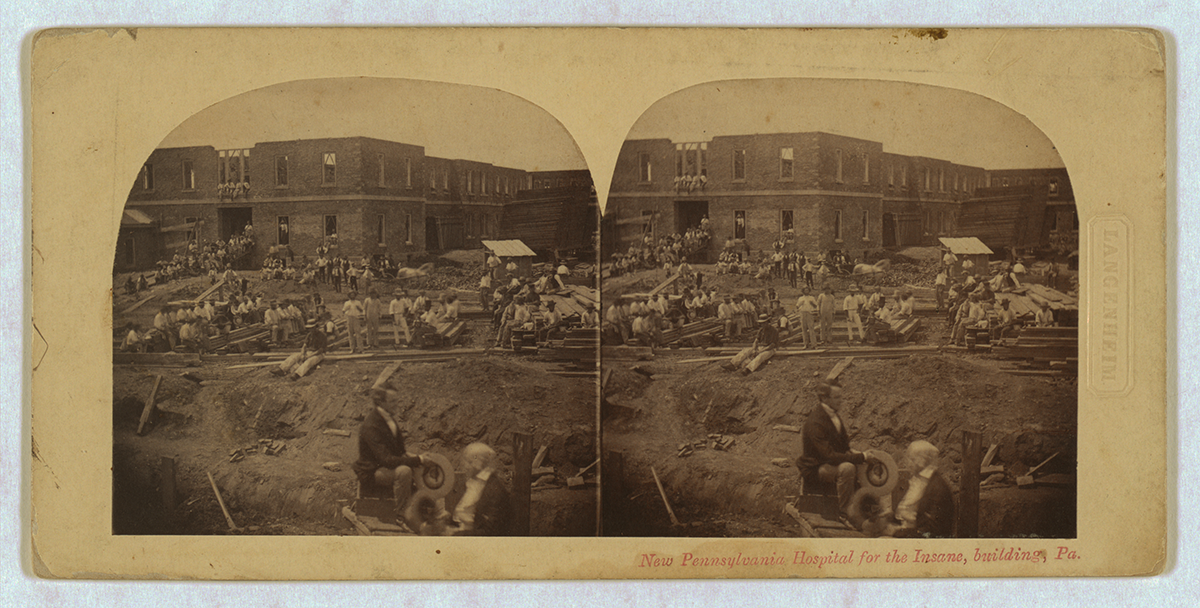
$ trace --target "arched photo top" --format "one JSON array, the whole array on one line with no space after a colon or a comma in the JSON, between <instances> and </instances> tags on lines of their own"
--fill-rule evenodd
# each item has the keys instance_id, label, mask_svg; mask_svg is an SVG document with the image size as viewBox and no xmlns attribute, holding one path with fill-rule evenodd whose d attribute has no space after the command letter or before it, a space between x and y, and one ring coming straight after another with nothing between
<instances>
[{"instance_id":1,"label":"arched photo top","mask_svg":"<svg viewBox=\"0 0 1200 608\"><path fill-rule=\"evenodd\" d=\"M894 246L937 246L941 237L977 236L994 250L1046 247L1077 250L1077 217L1068 173L1051 140L1024 116L991 99L960 90L894 81L811 79L764 79L710 82L667 95L646 110L631 129L616 163L606 208L605 258L649 237L657 241L704 225L712 235L700 248L714 260L729 240L748 252L768 251L782 238L806 252L844 251L856 256ZM988 209L996 209L996 197L1007 197L1014 211L1002 226L978 202L989 197Z\"/></svg>"}]
</instances>

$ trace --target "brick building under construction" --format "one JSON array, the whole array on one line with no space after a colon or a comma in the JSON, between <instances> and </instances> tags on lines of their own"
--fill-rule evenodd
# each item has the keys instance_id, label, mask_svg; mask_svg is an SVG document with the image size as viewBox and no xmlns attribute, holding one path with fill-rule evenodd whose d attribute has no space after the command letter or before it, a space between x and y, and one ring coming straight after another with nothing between
<instances>
[{"instance_id":1,"label":"brick building under construction","mask_svg":"<svg viewBox=\"0 0 1200 608\"><path fill-rule=\"evenodd\" d=\"M821 132L716 136L706 142L674 142L668 139L626 140L616 163L605 220L605 255L622 250L648 235L656 239L696 226L707 216L714 232L708 253L710 261L730 237L752 252L767 250L780 238L790 238L796 250L810 252L841 250L854 255L887 247L933 245L943 236L977 236L992 248L1041 248L1070 242L1078 227L1072 190L1065 168L1027 169L993 171L946 160L886 153L879 142Z\"/></svg>"},{"instance_id":2,"label":"brick building under construction","mask_svg":"<svg viewBox=\"0 0 1200 608\"><path fill-rule=\"evenodd\" d=\"M250 264L258 263L270 247L289 248L298 255L311 255L322 243L334 246L337 255L355 258L389 255L399 263L429 251L479 247L483 239L532 237L529 245L540 252L564 252L591 248L599 210L588 170L532 172L478 161L427 156L423 146L363 137L345 137L256 143L251 149L220 150L207 146L156 149L143 166L128 196L119 234L115 270L147 269L196 238L202 241L226 240L252 223L258 247Z\"/></svg>"}]
</instances>

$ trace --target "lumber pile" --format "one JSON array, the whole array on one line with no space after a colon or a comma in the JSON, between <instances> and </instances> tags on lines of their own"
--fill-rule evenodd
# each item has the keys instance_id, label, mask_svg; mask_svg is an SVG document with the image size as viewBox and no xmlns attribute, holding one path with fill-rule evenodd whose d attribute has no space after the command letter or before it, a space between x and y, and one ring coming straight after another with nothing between
<instances>
[{"instance_id":1,"label":"lumber pile","mask_svg":"<svg viewBox=\"0 0 1200 608\"><path fill-rule=\"evenodd\" d=\"M597 348L599 341L599 336L596 329L573 328L567 330L562 340L552 340L548 341L545 348L539 350L540 356L555 360L565 360L581 362L594 362L597 357Z\"/></svg>"},{"instance_id":2,"label":"lumber pile","mask_svg":"<svg viewBox=\"0 0 1200 608\"><path fill-rule=\"evenodd\" d=\"M1015 363L1014 368L1009 372L1019 375L1052 376L1061 375L1078 375L1078 329L1071 327L1023 327L1015 342L1003 346L993 345L991 349L992 354Z\"/></svg>"}]
</instances>

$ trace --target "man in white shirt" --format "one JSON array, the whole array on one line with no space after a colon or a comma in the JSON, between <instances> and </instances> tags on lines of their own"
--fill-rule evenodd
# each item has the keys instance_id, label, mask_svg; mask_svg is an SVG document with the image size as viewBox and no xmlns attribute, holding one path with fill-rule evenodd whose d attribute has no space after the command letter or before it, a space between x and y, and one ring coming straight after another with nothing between
<instances>
[{"instance_id":1,"label":"man in white shirt","mask_svg":"<svg viewBox=\"0 0 1200 608\"><path fill-rule=\"evenodd\" d=\"M351 354L357 353L359 349L359 341L361 338L361 331L362 323L365 311L363 303L358 297L357 291L351 290L346 301L343 306L343 313L346 318L349 337L349 343L351 350Z\"/></svg>"},{"instance_id":2,"label":"man in white shirt","mask_svg":"<svg viewBox=\"0 0 1200 608\"><path fill-rule=\"evenodd\" d=\"M800 316L802 341L804 341L805 349L810 349L816 347L816 338L814 324L814 317L818 309L816 298L811 295L811 291L807 286L802 289L802 294L797 300L796 305L796 309Z\"/></svg>"},{"instance_id":3,"label":"man in white shirt","mask_svg":"<svg viewBox=\"0 0 1200 608\"><path fill-rule=\"evenodd\" d=\"M409 314L412 303L407 297L403 290L398 289L394 291L394 298L391 302L389 308L389 313L392 317L393 323L394 349L399 349L401 343L400 338L401 331L404 333L404 345L411 345L412 339L410 330L407 321L407 315Z\"/></svg>"},{"instance_id":4,"label":"man in white shirt","mask_svg":"<svg viewBox=\"0 0 1200 608\"><path fill-rule=\"evenodd\" d=\"M738 310L733 303L731 296L725 295L723 303L718 306L718 319L722 321L724 325L725 336L729 339L736 339L741 334L740 315Z\"/></svg>"},{"instance_id":5,"label":"man in white shirt","mask_svg":"<svg viewBox=\"0 0 1200 608\"><path fill-rule=\"evenodd\" d=\"M843 300L843 308L846 313L848 321L848 341L854 340L854 332L857 328L860 343L865 340L865 335L859 311L863 303L857 285L850 285L848 294Z\"/></svg>"},{"instance_id":6,"label":"man in white shirt","mask_svg":"<svg viewBox=\"0 0 1200 608\"><path fill-rule=\"evenodd\" d=\"M1040 309L1035 316L1035 322L1038 327L1051 327L1055 325L1055 322L1053 313L1048 302L1043 301L1040 305Z\"/></svg>"},{"instance_id":7,"label":"man in white shirt","mask_svg":"<svg viewBox=\"0 0 1200 608\"><path fill-rule=\"evenodd\" d=\"M372 289L368 293L368 297L363 301L366 332L366 344L368 348L375 349L378 347L378 336L380 321L380 317L382 313L382 303L376 291Z\"/></svg>"}]
</instances>

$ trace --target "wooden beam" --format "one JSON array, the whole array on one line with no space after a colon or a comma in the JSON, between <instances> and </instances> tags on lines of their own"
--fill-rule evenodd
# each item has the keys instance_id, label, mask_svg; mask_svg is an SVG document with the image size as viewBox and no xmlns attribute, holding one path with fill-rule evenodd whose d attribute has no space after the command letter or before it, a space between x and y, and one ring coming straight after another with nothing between
<instances>
[{"instance_id":1,"label":"wooden beam","mask_svg":"<svg viewBox=\"0 0 1200 608\"><path fill-rule=\"evenodd\" d=\"M962 438L962 470L960 482L959 510L958 515L957 538L978 538L980 466L981 456L981 433L974 431L968 431L964 430Z\"/></svg>"},{"instance_id":2,"label":"wooden beam","mask_svg":"<svg viewBox=\"0 0 1200 608\"><path fill-rule=\"evenodd\" d=\"M197 303L204 300L207 297L219 289L225 284L225 280L223 278L214 285L202 293L192 300L193 303Z\"/></svg>"},{"instance_id":3,"label":"wooden beam","mask_svg":"<svg viewBox=\"0 0 1200 608\"><path fill-rule=\"evenodd\" d=\"M991 444L983 459L981 463L981 467L988 467L991 463L995 455L998 450L998 444Z\"/></svg>"},{"instance_id":4,"label":"wooden beam","mask_svg":"<svg viewBox=\"0 0 1200 608\"><path fill-rule=\"evenodd\" d=\"M356 529L360 535L367 536L371 536L373 535L370 529L360 520L349 506L343 506L341 512L344 518L348 520Z\"/></svg>"},{"instance_id":5,"label":"wooden beam","mask_svg":"<svg viewBox=\"0 0 1200 608\"><path fill-rule=\"evenodd\" d=\"M540 467L543 460L548 450L548 446L543 444L539 449L531 464L531 469L536 469Z\"/></svg>"},{"instance_id":6,"label":"wooden beam","mask_svg":"<svg viewBox=\"0 0 1200 608\"><path fill-rule=\"evenodd\" d=\"M372 388L381 388L401 366L402 362L395 362L385 368L379 375L372 386Z\"/></svg>"},{"instance_id":7,"label":"wooden beam","mask_svg":"<svg viewBox=\"0 0 1200 608\"><path fill-rule=\"evenodd\" d=\"M681 525L674 512L655 469L651 465L651 470L658 490L663 501L671 521L673 525L677 526Z\"/></svg>"},{"instance_id":8,"label":"wooden beam","mask_svg":"<svg viewBox=\"0 0 1200 608\"><path fill-rule=\"evenodd\" d=\"M517 536L529 536L530 530L531 479L533 457L532 438L531 434L513 432L513 458L514 464L513 487L513 503L515 520L513 530L513 534Z\"/></svg>"},{"instance_id":9,"label":"wooden beam","mask_svg":"<svg viewBox=\"0 0 1200 608\"><path fill-rule=\"evenodd\" d=\"M1056 452L1039 464L1028 471L1026 473L1027 476L1031 476L1038 470L1048 463L1060 454L1059 452Z\"/></svg>"},{"instance_id":10,"label":"wooden beam","mask_svg":"<svg viewBox=\"0 0 1200 608\"><path fill-rule=\"evenodd\" d=\"M812 526L791 503L784 505L784 512L795 520L809 537L815 538L819 536Z\"/></svg>"},{"instance_id":11,"label":"wooden beam","mask_svg":"<svg viewBox=\"0 0 1200 608\"><path fill-rule=\"evenodd\" d=\"M122 311L122 314L127 314L135 310L140 307L147 302L158 296L153 294L149 295L126 309Z\"/></svg>"},{"instance_id":12,"label":"wooden beam","mask_svg":"<svg viewBox=\"0 0 1200 608\"><path fill-rule=\"evenodd\" d=\"M205 472L218 501L220 507L231 531L237 531L239 530L225 505L224 501L212 475L211 472Z\"/></svg>"},{"instance_id":13,"label":"wooden beam","mask_svg":"<svg viewBox=\"0 0 1200 608\"><path fill-rule=\"evenodd\" d=\"M155 398L163 377L157 374L152 390L141 415L137 432L138 435L142 435L146 424L154 408Z\"/></svg>"},{"instance_id":14,"label":"wooden beam","mask_svg":"<svg viewBox=\"0 0 1200 608\"><path fill-rule=\"evenodd\" d=\"M826 382L834 382L838 377L853 361L855 357L850 356L839 362L829 373L826 377Z\"/></svg>"}]
</instances>

